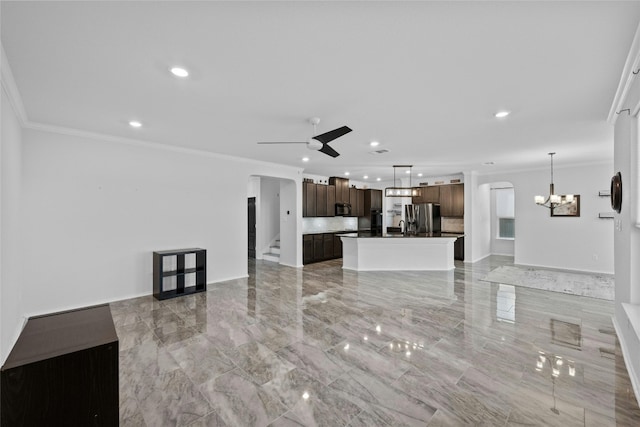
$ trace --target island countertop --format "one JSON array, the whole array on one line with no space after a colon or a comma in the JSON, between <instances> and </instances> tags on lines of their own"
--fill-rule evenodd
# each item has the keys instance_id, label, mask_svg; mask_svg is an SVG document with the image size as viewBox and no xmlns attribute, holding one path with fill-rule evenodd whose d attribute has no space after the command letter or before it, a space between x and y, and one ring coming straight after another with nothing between
<instances>
[{"instance_id":1,"label":"island countertop","mask_svg":"<svg viewBox=\"0 0 640 427\"><path fill-rule=\"evenodd\" d=\"M345 232L343 233L337 233L335 234L341 237L360 238L431 238L456 238L464 237L464 233L444 232L419 233L411 234L391 233L377 234L373 234L370 232Z\"/></svg>"},{"instance_id":2,"label":"island countertop","mask_svg":"<svg viewBox=\"0 0 640 427\"><path fill-rule=\"evenodd\" d=\"M368 232L364 233L347 233L340 235L343 246L343 268L360 271L389 270L451 270L455 268L454 261L454 242L464 234L454 233L425 233L406 235L373 235Z\"/></svg>"}]
</instances>

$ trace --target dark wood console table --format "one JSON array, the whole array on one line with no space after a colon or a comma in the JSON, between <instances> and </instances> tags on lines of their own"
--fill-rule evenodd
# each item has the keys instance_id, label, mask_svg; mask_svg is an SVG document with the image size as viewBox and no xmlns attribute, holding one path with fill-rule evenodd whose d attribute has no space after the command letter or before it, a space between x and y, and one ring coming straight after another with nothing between
<instances>
[{"instance_id":1,"label":"dark wood console table","mask_svg":"<svg viewBox=\"0 0 640 427\"><path fill-rule=\"evenodd\" d=\"M119 406L118 341L109 306L101 305L29 318L1 371L1 407L0 424L7 427L16 426L119 426Z\"/></svg>"}]
</instances>

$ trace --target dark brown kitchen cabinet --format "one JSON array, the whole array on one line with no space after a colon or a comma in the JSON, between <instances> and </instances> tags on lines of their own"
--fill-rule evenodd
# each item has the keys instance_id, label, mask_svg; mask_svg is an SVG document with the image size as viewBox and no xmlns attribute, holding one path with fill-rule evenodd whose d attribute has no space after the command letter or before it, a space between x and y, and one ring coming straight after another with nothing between
<instances>
[{"instance_id":1,"label":"dark brown kitchen cabinet","mask_svg":"<svg viewBox=\"0 0 640 427\"><path fill-rule=\"evenodd\" d=\"M314 258L314 246L313 235L303 235L303 264L313 263Z\"/></svg>"},{"instance_id":2,"label":"dark brown kitchen cabinet","mask_svg":"<svg viewBox=\"0 0 640 427\"><path fill-rule=\"evenodd\" d=\"M316 215L314 216L321 217L327 217L327 185L316 184Z\"/></svg>"},{"instance_id":3,"label":"dark brown kitchen cabinet","mask_svg":"<svg viewBox=\"0 0 640 427\"><path fill-rule=\"evenodd\" d=\"M342 243L340 235L334 234L333 243L333 257L336 258L341 258L342 256Z\"/></svg>"},{"instance_id":4,"label":"dark brown kitchen cabinet","mask_svg":"<svg viewBox=\"0 0 640 427\"><path fill-rule=\"evenodd\" d=\"M119 344L109 305L105 304L29 318L1 370L1 393L0 426L118 426L119 414Z\"/></svg>"},{"instance_id":5,"label":"dark brown kitchen cabinet","mask_svg":"<svg viewBox=\"0 0 640 427\"><path fill-rule=\"evenodd\" d=\"M436 204L440 203L440 186L428 186L424 188L424 191L422 196L423 200L423 203L436 203Z\"/></svg>"},{"instance_id":6,"label":"dark brown kitchen cabinet","mask_svg":"<svg viewBox=\"0 0 640 427\"><path fill-rule=\"evenodd\" d=\"M357 189L356 194L357 200L356 215L354 216L360 217L364 217L365 215L365 190L361 189Z\"/></svg>"},{"instance_id":7,"label":"dark brown kitchen cabinet","mask_svg":"<svg viewBox=\"0 0 640 427\"><path fill-rule=\"evenodd\" d=\"M350 203L351 207L351 215L349 216L358 216L357 199L357 189L354 187L348 188L349 198L346 203Z\"/></svg>"},{"instance_id":8,"label":"dark brown kitchen cabinet","mask_svg":"<svg viewBox=\"0 0 640 427\"><path fill-rule=\"evenodd\" d=\"M336 204L335 197L336 194L335 189L335 185L328 185L327 188L327 216L331 217L335 216L335 202Z\"/></svg>"},{"instance_id":9,"label":"dark brown kitchen cabinet","mask_svg":"<svg viewBox=\"0 0 640 427\"><path fill-rule=\"evenodd\" d=\"M334 256L334 250L333 246L334 234L332 233L326 233L328 234L323 234L323 247L324 245L323 254L323 260L328 260L333 258Z\"/></svg>"},{"instance_id":10,"label":"dark brown kitchen cabinet","mask_svg":"<svg viewBox=\"0 0 640 427\"><path fill-rule=\"evenodd\" d=\"M369 212L373 209L382 210L382 191L373 189L365 189L364 192L364 208L363 210L364 216L367 216Z\"/></svg>"},{"instance_id":11,"label":"dark brown kitchen cabinet","mask_svg":"<svg viewBox=\"0 0 640 427\"><path fill-rule=\"evenodd\" d=\"M436 203L436 204L440 203L440 190L441 186L421 186L420 189L420 195L412 198L412 203L416 204L421 203Z\"/></svg>"},{"instance_id":12,"label":"dark brown kitchen cabinet","mask_svg":"<svg viewBox=\"0 0 640 427\"><path fill-rule=\"evenodd\" d=\"M350 198L349 197L349 180L344 178L336 177L329 177L329 185L335 185L335 203L349 203Z\"/></svg>"},{"instance_id":13,"label":"dark brown kitchen cabinet","mask_svg":"<svg viewBox=\"0 0 640 427\"><path fill-rule=\"evenodd\" d=\"M303 182L303 217L316 217L316 184L308 182Z\"/></svg>"},{"instance_id":14,"label":"dark brown kitchen cabinet","mask_svg":"<svg viewBox=\"0 0 640 427\"><path fill-rule=\"evenodd\" d=\"M302 209L303 217L318 217L335 216L335 185L326 185L307 182L303 182L303 198Z\"/></svg>"},{"instance_id":15,"label":"dark brown kitchen cabinet","mask_svg":"<svg viewBox=\"0 0 640 427\"><path fill-rule=\"evenodd\" d=\"M313 234L313 258L314 262L324 260L324 234Z\"/></svg>"},{"instance_id":16,"label":"dark brown kitchen cabinet","mask_svg":"<svg viewBox=\"0 0 640 427\"><path fill-rule=\"evenodd\" d=\"M320 233L316 234L307 234L303 235L303 264L305 265L313 263L342 257L342 243L339 236L334 233Z\"/></svg>"},{"instance_id":17,"label":"dark brown kitchen cabinet","mask_svg":"<svg viewBox=\"0 0 640 427\"><path fill-rule=\"evenodd\" d=\"M451 185L444 185L440 186L440 194L441 216L444 217L464 217L464 184L453 184Z\"/></svg>"},{"instance_id":18,"label":"dark brown kitchen cabinet","mask_svg":"<svg viewBox=\"0 0 640 427\"><path fill-rule=\"evenodd\" d=\"M454 244L454 259L464 261L464 236L462 236L457 239Z\"/></svg>"},{"instance_id":19,"label":"dark brown kitchen cabinet","mask_svg":"<svg viewBox=\"0 0 640 427\"><path fill-rule=\"evenodd\" d=\"M358 189L352 186L349 190L349 202L347 202L351 204L351 215L349 216L356 217L364 217L364 204L365 198L363 189Z\"/></svg>"}]
</instances>

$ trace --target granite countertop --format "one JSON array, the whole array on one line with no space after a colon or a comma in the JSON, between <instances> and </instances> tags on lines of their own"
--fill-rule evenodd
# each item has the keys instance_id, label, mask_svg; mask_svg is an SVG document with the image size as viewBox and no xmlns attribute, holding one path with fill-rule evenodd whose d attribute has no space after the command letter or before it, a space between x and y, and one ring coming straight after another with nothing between
<instances>
[{"instance_id":1,"label":"granite countertop","mask_svg":"<svg viewBox=\"0 0 640 427\"><path fill-rule=\"evenodd\" d=\"M330 231L321 231L307 232L303 233L303 235L307 235L324 234L331 234L331 233L335 234L339 234L341 235L345 233L356 233L359 231L355 230L334 230Z\"/></svg>"},{"instance_id":2,"label":"granite countertop","mask_svg":"<svg viewBox=\"0 0 640 427\"><path fill-rule=\"evenodd\" d=\"M455 237L456 238L463 237L464 233L441 232L425 233L421 233L406 235L399 233L386 233L382 235L374 235L369 232L346 232L340 235L344 237L372 238L451 238Z\"/></svg>"}]
</instances>

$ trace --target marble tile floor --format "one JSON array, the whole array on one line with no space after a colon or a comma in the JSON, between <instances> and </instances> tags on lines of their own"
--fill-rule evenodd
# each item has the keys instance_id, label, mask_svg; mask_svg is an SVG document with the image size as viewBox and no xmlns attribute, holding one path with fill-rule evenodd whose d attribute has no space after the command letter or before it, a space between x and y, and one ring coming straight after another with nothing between
<instances>
[{"instance_id":1,"label":"marble tile floor","mask_svg":"<svg viewBox=\"0 0 640 427\"><path fill-rule=\"evenodd\" d=\"M457 263L454 272L343 272L340 259L314 264L297 269L249 259L250 277L210 285L207 292L159 302L148 296L110 304L120 343L120 426L398 426L640 426L640 414L612 324L613 303L604 300L481 281L493 268L512 264L513 258L494 256L474 264Z\"/></svg>"}]
</instances>

